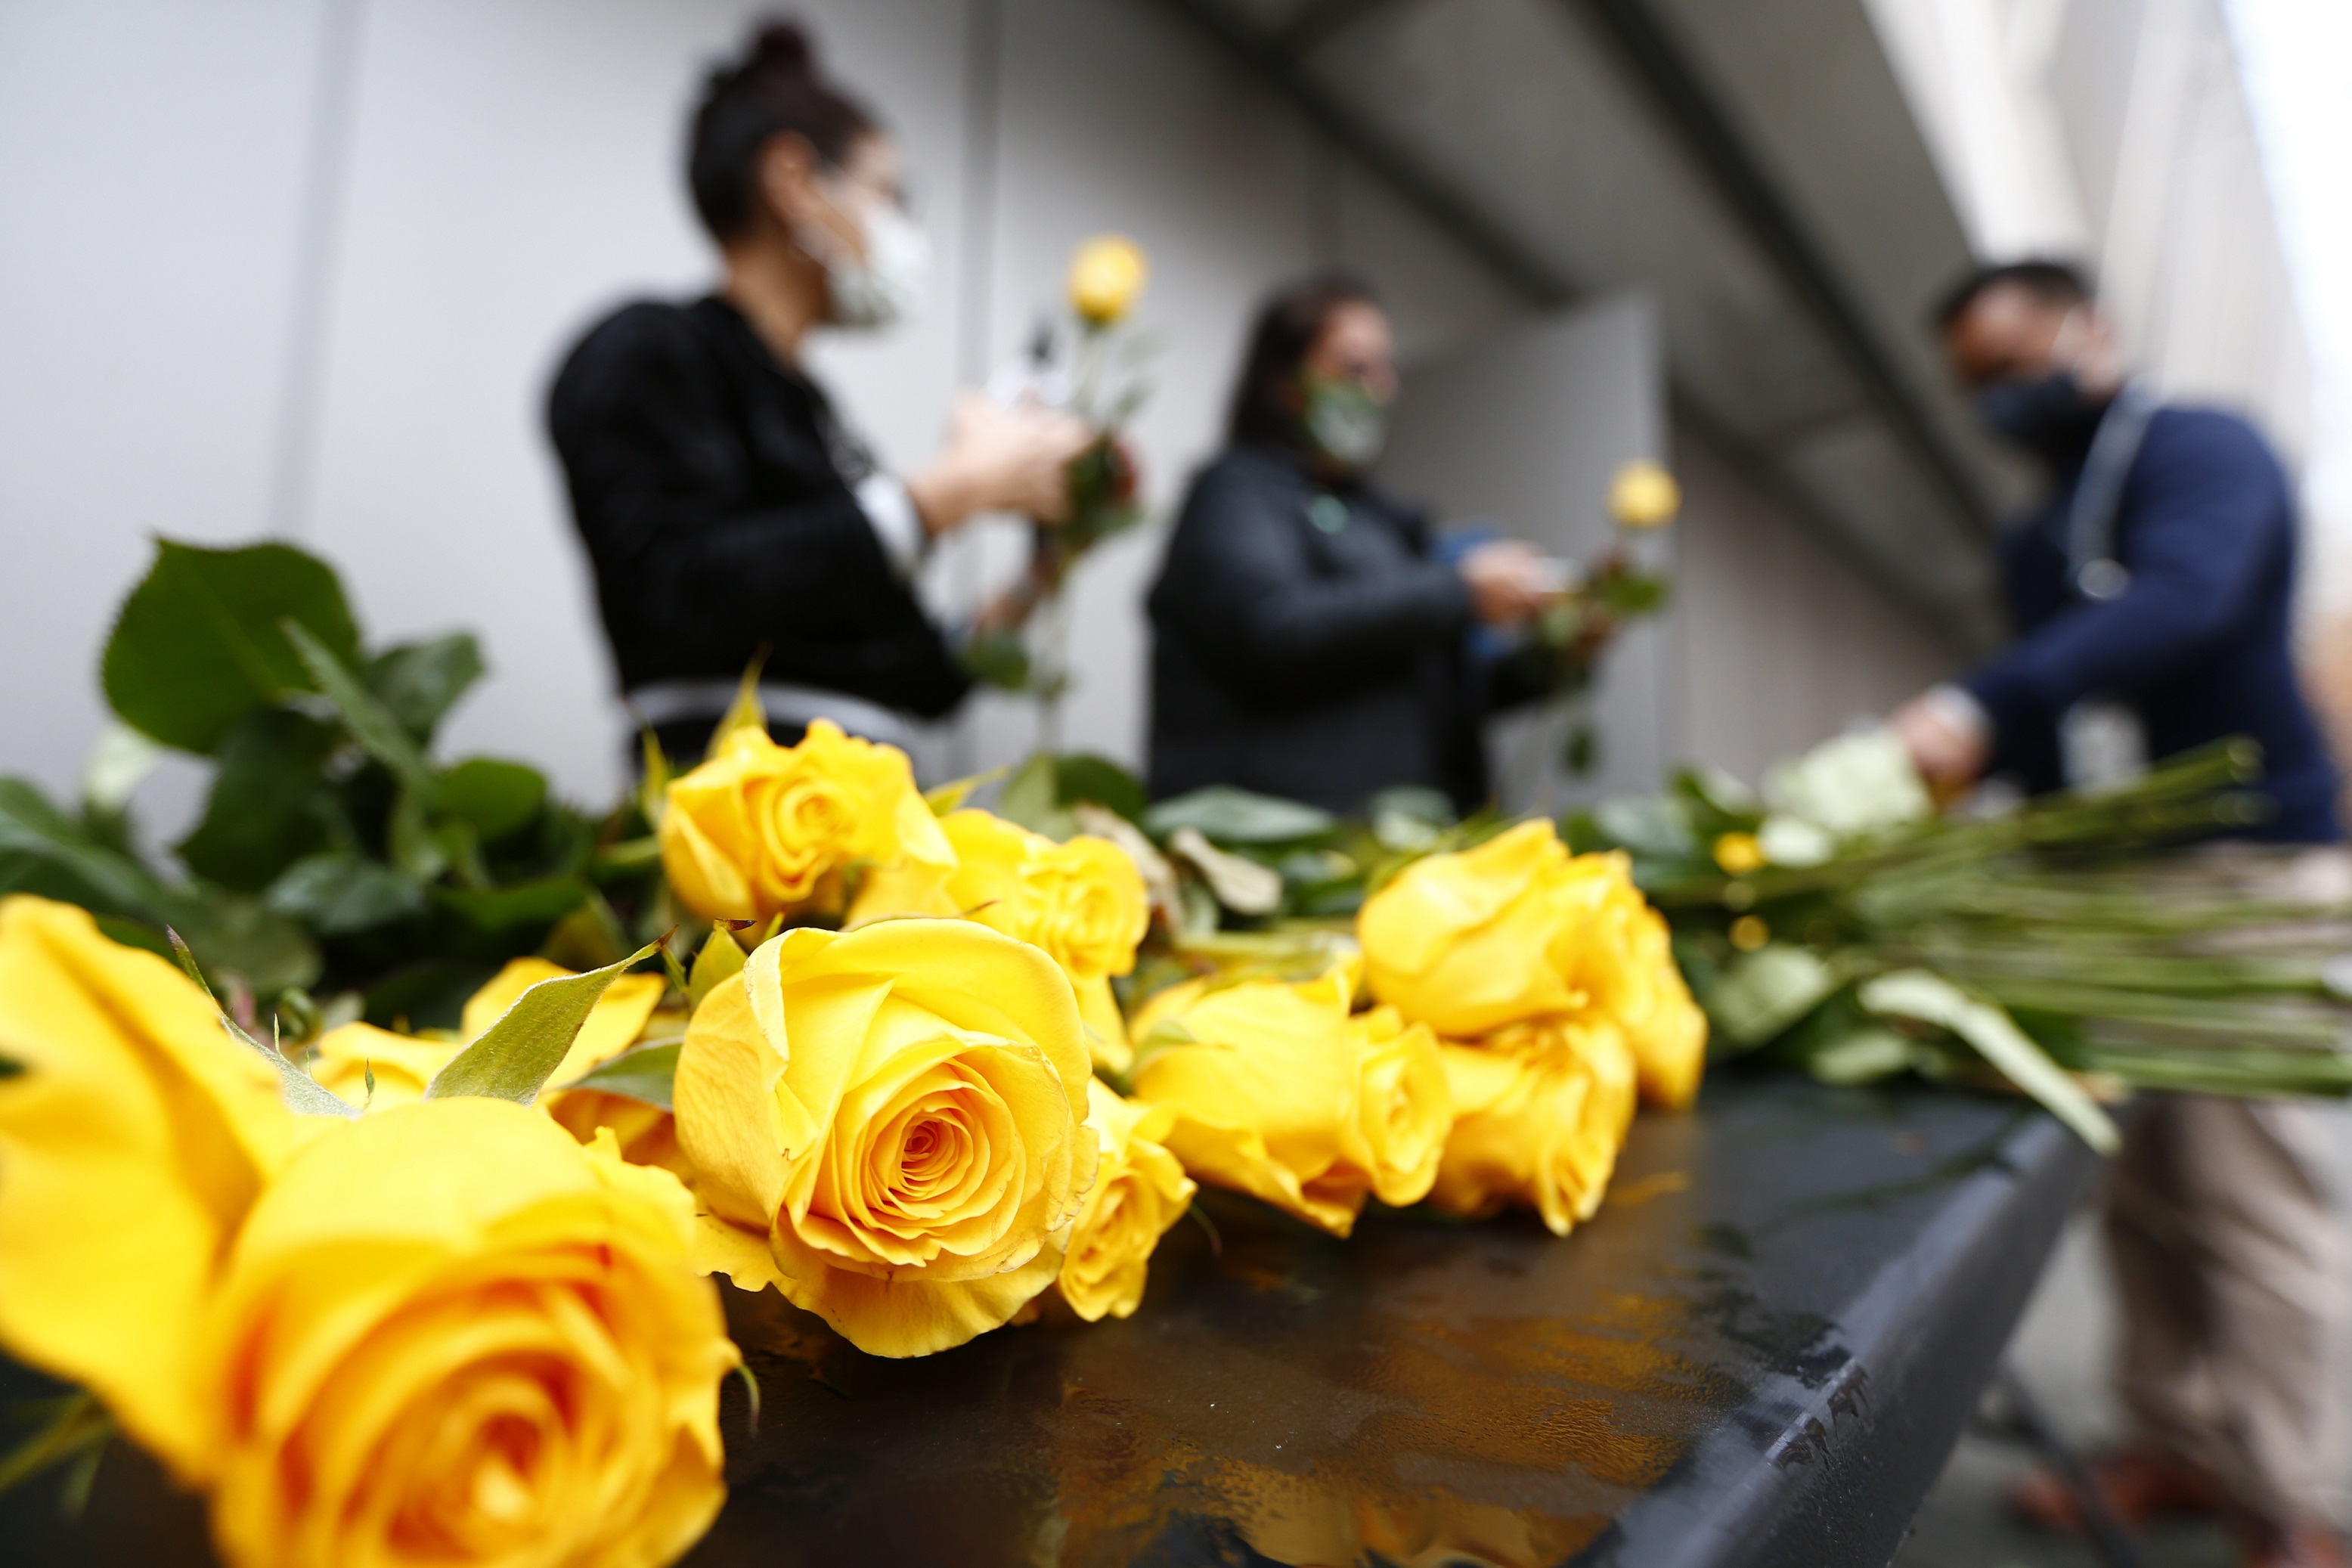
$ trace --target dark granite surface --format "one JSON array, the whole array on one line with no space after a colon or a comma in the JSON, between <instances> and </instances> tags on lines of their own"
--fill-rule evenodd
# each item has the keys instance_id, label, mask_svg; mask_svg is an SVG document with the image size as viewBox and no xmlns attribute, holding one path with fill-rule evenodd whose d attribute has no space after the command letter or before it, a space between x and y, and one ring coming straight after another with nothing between
<instances>
[{"instance_id":1,"label":"dark granite surface","mask_svg":"<svg viewBox=\"0 0 2352 1568\"><path fill-rule=\"evenodd\" d=\"M2068 1133L2014 1102L1925 1091L1834 1091L1795 1081L1725 1077L1691 1116L1642 1118L1601 1215L1565 1241L1524 1216L1463 1226L1416 1215L1373 1214L1343 1243L1225 1194L1203 1203L1215 1227L1181 1224L1155 1257L1150 1296L1134 1319L1093 1326L1050 1319L918 1363L868 1359L774 1297L727 1292L733 1327L764 1390L759 1433L749 1436L740 1390L727 1392L730 1504L689 1563L707 1568L862 1563L966 1565L1410 1564L1413 1568L1575 1564L1885 1564L1936 1474L2094 1162ZM0 1501L0 1538L11 1563L203 1563L200 1512L120 1446L107 1457L79 1525L58 1523L53 1482Z\"/></svg>"}]
</instances>

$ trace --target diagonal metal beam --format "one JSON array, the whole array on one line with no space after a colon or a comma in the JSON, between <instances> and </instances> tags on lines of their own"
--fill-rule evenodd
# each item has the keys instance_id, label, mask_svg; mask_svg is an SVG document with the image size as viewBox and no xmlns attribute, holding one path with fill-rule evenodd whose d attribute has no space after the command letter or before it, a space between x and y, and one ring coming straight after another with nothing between
<instances>
[{"instance_id":1,"label":"diagonal metal beam","mask_svg":"<svg viewBox=\"0 0 2352 1568\"><path fill-rule=\"evenodd\" d=\"M1303 59L1327 43L1381 11L1411 0L1308 0L1294 18L1281 27L1276 37L1276 47L1296 58Z\"/></svg>"},{"instance_id":2,"label":"diagonal metal beam","mask_svg":"<svg viewBox=\"0 0 2352 1568\"><path fill-rule=\"evenodd\" d=\"M1537 309L1558 309L1572 304L1589 291L1424 163L1414 151L1328 91L1284 44L1235 16L1221 0L1162 0L1315 124L1323 133ZM1821 500L1769 452L1741 435L1678 377L1670 377L1670 409L1677 428L1704 446L1804 532L1847 563L1872 585L1916 616L1952 652L1972 654L1979 640L1957 610L1927 595L1875 544Z\"/></svg>"},{"instance_id":3,"label":"diagonal metal beam","mask_svg":"<svg viewBox=\"0 0 2352 1568\"><path fill-rule=\"evenodd\" d=\"M1692 55L1650 0L1556 0L1616 51L1631 78L1644 89L1658 115L1864 387L1894 434L1978 539L1991 540L1999 532L1996 514L1970 469L1951 445L1802 218L1762 163Z\"/></svg>"},{"instance_id":4,"label":"diagonal metal beam","mask_svg":"<svg viewBox=\"0 0 2352 1568\"><path fill-rule=\"evenodd\" d=\"M1280 96L1531 303L1550 308L1568 303L1580 292L1561 271L1429 166L1406 143L1328 90L1278 37L1265 34L1233 13L1222 0L1162 0L1165 4L1227 50L1241 65Z\"/></svg>"}]
</instances>

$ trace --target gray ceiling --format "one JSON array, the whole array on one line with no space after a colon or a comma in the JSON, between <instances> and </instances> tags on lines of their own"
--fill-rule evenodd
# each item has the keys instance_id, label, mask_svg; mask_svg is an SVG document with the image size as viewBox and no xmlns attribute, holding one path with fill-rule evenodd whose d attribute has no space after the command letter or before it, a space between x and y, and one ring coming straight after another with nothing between
<instances>
[{"instance_id":1,"label":"gray ceiling","mask_svg":"<svg viewBox=\"0 0 2352 1568\"><path fill-rule=\"evenodd\" d=\"M1536 304L1560 304L1589 291L1638 286L1656 299L1666 331L1679 437L1705 444L1962 650L1990 638L1988 539L2018 479L1974 430L1937 365L1924 319L1934 297L1970 259L1961 229L1859 0L1165 0L1287 97Z\"/></svg>"}]
</instances>

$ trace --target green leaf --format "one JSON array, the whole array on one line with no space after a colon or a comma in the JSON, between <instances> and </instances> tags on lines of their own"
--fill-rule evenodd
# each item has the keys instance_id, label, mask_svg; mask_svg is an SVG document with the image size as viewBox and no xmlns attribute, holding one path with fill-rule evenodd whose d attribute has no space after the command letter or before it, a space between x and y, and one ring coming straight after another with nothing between
<instances>
[{"instance_id":1,"label":"green leaf","mask_svg":"<svg viewBox=\"0 0 2352 1568\"><path fill-rule=\"evenodd\" d=\"M1671 860L1698 858L1701 848L1680 803L1665 798L1622 796L1603 801L1592 813L1594 824L1609 842L1644 858Z\"/></svg>"},{"instance_id":2,"label":"green leaf","mask_svg":"<svg viewBox=\"0 0 2352 1568\"><path fill-rule=\"evenodd\" d=\"M994 628L973 635L962 647L958 656L967 673L977 682L1008 692L1024 692L1030 689L1034 675L1033 662L1024 640L1016 628Z\"/></svg>"},{"instance_id":3,"label":"green leaf","mask_svg":"<svg viewBox=\"0 0 2352 1568\"><path fill-rule=\"evenodd\" d=\"M468 929L485 938L489 945L513 950L519 942L524 951L535 945L549 930L593 895L593 887L574 878L551 878L478 890L435 889L434 902L460 918Z\"/></svg>"},{"instance_id":4,"label":"green leaf","mask_svg":"<svg viewBox=\"0 0 2352 1568\"><path fill-rule=\"evenodd\" d=\"M392 867L400 874L424 886L436 881L451 864L450 846L434 829L425 795L404 785L397 790L386 823L386 853Z\"/></svg>"},{"instance_id":5,"label":"green leaf","mask_svg":"<svg viewBox=\"0 0 2352 1568\"><path fill-rule=\"evenodd\" d=\"M1853 1086L1881 1081L1910 1068L1914 1054L1912 1043L1890 1029L1873 1027L1853 1031L1815 1048L1805 1059L1806 1071L1817 1081L1836 1086Z\"/></svg>"},{"instance_id":6,"label":"green leaf","mask_svg":"<svg viewBox=\"0 0 2352 1568\"><path fill-rule=\"evenodd\" d=\"M1318 808L1226 785L1213 785L1151 805L1143 817L1143 826L1153 837L1163 840L1179 827L1191 826L1215 843L1248 845L1283 843L1325 836L1339 825L1335 817Z\"/></svg>"},{"instance_id":7,"label":"green leaf","mask_svg":"<svg viewBox=\"0 0 2352 1568\"><path fill-rule=\"evenodd\" d=\"M996 815L1036 833L1059 840L1066 840L1077 831L1074 815L1061 804L1054 759L1045 753L1034 754L1007 782L993 809Z\"/></svg>"},{"instance_id":8,"label":"green leaf","mask_svg":"<svg viewBox=\"0 0 2352 1568\"><path fill-rule=\"evenodd\" d=\"M1733 962L1702 1001L1715 1029L1734 1045L1751 1047L1769 1040L1818 1006L1842 982L1832 965L1806 948L1772 942Z\"/></svg>"},{"instance_id":9,"label":"green leaf","mask_svg":"<svg viewBox=\"0 0 2352 1568\"><path fill-rule=\"evenodd\" d=\"M213 1004L223 1029L234 1039L257 1053L277 1070L283 1103L299 1114L335 1115L348 1118L357 1116L358 1110L317 1082L272 1047L260 1042L244 1029L217 1002L194 952L176 931L165 931L182 969Z\"/></svg>"},{"instance_id":10,"label":"green leaf","mask_svg":"<svg viewBox=\"0 0 2352 1568\"><path fill-rule=\"evenodd\" d=\"M1012 773L1010 765L1000 766L937 785L924 792L924 800L936 816L943 816L961 807L979 788Z\"/></svg>"},{"instance_id":11,"label":"green leaf","mask_svg":"<svg viewBox=\"0 0 2352 1568\"><path fill-rule=\"evenodd\" d=\"M548 795L545 776L524 763L490 758L471 758L454 765L441 773L437 804L442 813L471 823L484 842L494 841L528 825L537 815Z\"/></svg>"},{"instance_id":12,"label":"green leaf","mask_svg":"<svg viewBox=\"0 0 2352 1568\"><path fill-rule=\"evenodd\" d=\"M1999 1007L1975 999L1939 976L1922 970L1906 970L1879 976L1864 984L1858 994L1865 1009L1881 1016L1906 1018L1945 1028L1967 1043L2020 1089L2034 1099L2102 1155L2113 1155L2120 1147L2120 1134L2103 1109Z\"/></svg>"},{"instance_id":13,"label":"green leaf","mask_svg":"<svg viewBox=\"0 0 2352 1568\"><path fill-rule=\"evenodd\" d=\"M1088 753L1066 753L1055 758L1058 804L1068 806L1083 802L1093 802L1139 826L1150 803L1144 786L1133 773L1109 759Z\"/></svg>"},{"instance_id":14,"label":"green leaf","mask_svg":"<svg viewBox=\"0 0 2352 1568\"><path fill-rule=\"evenodd\" d=\"M460 632L425 642L398 645L368 662L363 673L365 683L383 705L420 742L428 742L443 718L467 690L486 673L487 667L474 636Z\"/></svg>"},{"instance_id":15,"label":"green leaf","mask_svg":"<svg viewBox=\"0 0 2352 1568\"><path fill-rule=\"evenodd\" d=\"M204 819L175 848L183 862L197 876L228 888L255 891L266 887L301 857L324 847L326 829L311 806L340 738L333 728L296 711L270 708L255 710L233 725L223 740Z\"/></svg>"},{"instance_id":16,"label":"green leaf","mask_svg":"<svg viewBox=\"0 0 2352 1568\"><path fill-rule=\"evenodd\" d=\"M570 970L584 971L614 963L628 949L628 942L616 913L602 896L593 892L555 923L539 950L541 955Z\"/></svg>"},{"instance_id":17,"label":"green leaf","mask_svg":"<svg viewBox=\"0 0 2352 1568\"><path fill-rule=\"evenodd\" d=\"M713 930L697 954L692 968L688 990L690 1002L697 1006L718 984L741 971L745 965L746 955L730 930L724 924L714 924Z\"/></svg>"},{"instance_id":18,"label":"green leaf","mask_svg":"<svg viewBox=\"0 0 2352 1568\"><path fill-rule=\"evenodd\" d=\"M672 1109L673 1084L682 1042L675 1039L641 1044L613 1057L571 1084L557 1087L588 1089L644 1101L667 1110Z\"/></svg>"},{"instance_id":19,"label":"green leaf","mask_svg":"<svg viewBox=\"0 0 2352 1568\"><path fill-rule=\"evenodd\" d=\"M655 942L614 964L583 974L545 980L527 989L488 1029L446 1065L424 1091L426 1099L469 1095L508 1099L527 1105L533 1103L550 1074L560 1065L593 1007L609 985L631 966L655 954L660 943Z\"/></svg>"},{"instance_id":20,"label":"green leaf","mask_svg":"<svg viewBox=\"0 0 2352 1568\"><path fill-rule=\"evenodd\" d=\"M319 948L300 923L249 896L226 894L185 901L171 918L208 968L217 973L235 973L259 995L271 996L291 986L308 986L317 981L322 966Z\"/></svg>"},{"instance_id":21,"label":"green leaf","mask_svg":"<svg viewBox=\"0 0 2352 1568\"><path fill-rule=\"evenodd\" d=\"M658 830L667 809L667 789L674 775L670 763L651 726L640 721L641 776L636 792L637 807L648 826Z\"/></svg>"},{"instance_id":22,"label":"green leaf","mask_svg":"<svg viewBox=\"0 0 2352 1568\"><path fill-rule=\"evenodd\" d=\"M101 1449L116 1431L115 1424L97 1397L85 1390L29 1403L37 1415L37 1426L20 1442L0 1457L0 1496L43 1472Z\"/></svg>"},{"instance_id":23,"label":"green leaf","mask_svg":"<svg viewBox=\"0 0 2352 1568\"><path fill-rule=\"evenodd\" d=\"M430 902L425 887L388 866L352 850L332 850L309 856L294 863L271 884L264 897L268 907L282 914L301 920L323 934L338 937L384 926L424 913Z\"/></svg>"},{"instance_id":24,"label":"green leaf","mask_svg":"<svg viewBox=\"0 0 2352 1568\"><path fill-rule=\"evenodd\" d=\"M320 689L332 704L353 739L372 756L383 764L405 788L428 804L434 799L435 775L418 742L403 723L331 647L289 616L278 625Z\"/></svg>"},{"instance_id":25,"label":"green leaf","mask_svg":"<svg viewBox=\"0 0 2352 1568\"><path fill-rule=\"evenodd\" d=\"M361 1016L367 1023L405 1033L426 1028L457 1029L461 1026L464 1004L490 979L498 968L495 962L476 962L458 958L436 957L414 963L377 980L365 993Z\"/></svg>"},{"instance_id":26,"label":"green leaf","mask_svg":"<svg viewBox=\"0 0 2352 1568\"><path fill-rule=\"evenodd\" d=\"M124 604L101 658L101 681L115 714L162 744L209 754L247 712L313 687L313 679L279 628L289 620L304 626L319 646L341 662L357 659L359 635L335 573L326 563L293 547L274 543L216 551L159 539L155 563Z\"/></svg>"},{"instance_id":27,"label":"green leaf","mask_svg":"<svg viewBox=\"0 0 2352 1568\"><path fill-rule=\"evenodd\" d=\"M18 779L0 778L0 857L8 859L5 884L17 890L37 891L110 914L163 919L167 910L176 911L173 891L134 858L100 842L84 826L54 807L36 786Z\"/></svg>"},{"instance_id":28,"label":"green leaf","mask_svg":"<svg viewBox=\"0 0 2352 1568\"><path fill-rule=\"evenodd\" d=\"M729 738L737 731L752 729L767 733L767 723L760 693L760 676L767 655L764 647L748 665L740 679L737 694L713 731L706 750L705 760L717 756Z\"/></svg>"}]
</instances>

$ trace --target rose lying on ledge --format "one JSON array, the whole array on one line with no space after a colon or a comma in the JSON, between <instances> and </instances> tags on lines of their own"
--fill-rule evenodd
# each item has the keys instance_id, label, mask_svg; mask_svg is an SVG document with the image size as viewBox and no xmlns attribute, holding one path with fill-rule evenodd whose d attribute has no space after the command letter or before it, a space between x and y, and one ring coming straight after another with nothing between
<instances>
[{"instance_id":1,"label":"rose lying on ledge","mask_svg":"<svg viewBox=\"0 0 2352 1568\"><path fill-rule=\"evenodd\" d=\"M1135 1077L1137 1097L1171 1118L1165 1141L1194 1177L1252 1194L1338 1236L1348 1236L1368 1195L1397 1206L1421 1201L1435 1176L1453 1113L1436 1040L1425 1027L1406 1025L1391 1010L1351 1018L1348 973L1336 967L1317 980L1296 984L1257 979L1215 989L1188 981L1152 998L1136 1019L1142 1051Z\"/></svg>"},{"instance_id":2,"label":"rose lying on ledge","mask_svg":"<svg viewBox=\"0 0 2352 1568\"><path fill-rule=\"evenodd\" d=\"M84 911L19 896L0 905L0 1344L25 1362L84 1385L184 1483L212 1493L215 1541L234 1565L547 1563L652 1568L684 1552L722 1501L717 1384L736 1361L710 1286L690 1264L691 1200L668 1173L624 1165L606 1139L589 1149L528 1106L614 969L552 983L441 1072L423 1101L361 1117L268 1048L233 1037L212 999L163 959L107 941Z\"/></svg>"},{"instance_id":3,"label":"rose lying on ledge","mask_svg":"<svg viewBox=\"0 0 2352 1568\"><path fill-rule=\"evenodd\" d=\"M1467 1041L1509 1026L1544 1019L1604 1020L1618 1028L1633 1053L1643 1099L1672 1109L1686 1106L1696 1095L1705 1059L1706 1024L1675 966L1667 925L1633 884L1623 854L1571 855L1548 819L1523 823L1472 849L1419 859L1367 900L1357 924L1372 994L1448 1037Z\"/></svg>"},{"instance_id":4,"label":"rose lying on ledge","mask_svg":"<svg viewBox=\"0 0 2352 1568\"><path fill-rule=\"evenodd\" d=\"M1088 1118L1089 1058L1071 984L1041 950L968 921L891 920L842 934L803 927L768 941L702 1000L686 1035L674 1085L677 1133L708 1213L700 1233L706 1263L752 1290L771 1282L869 1353L910 1357L950 1348L1004 1323L1056 1278L1081 1202L1095 1181L1098 1149Z\"/></svg>"}]
</instances>

